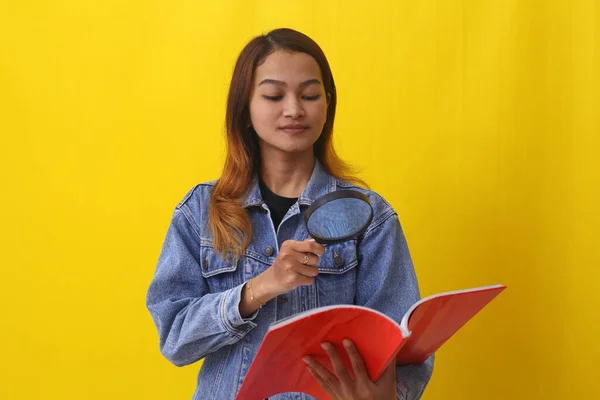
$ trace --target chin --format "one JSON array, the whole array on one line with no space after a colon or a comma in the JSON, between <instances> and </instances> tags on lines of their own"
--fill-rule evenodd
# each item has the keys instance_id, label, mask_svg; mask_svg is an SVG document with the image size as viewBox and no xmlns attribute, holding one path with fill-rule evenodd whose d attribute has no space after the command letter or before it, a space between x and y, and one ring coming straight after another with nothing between
<instances>
[{"instance_id":1,"label":"chin","mask_svg":"<svg viewBox=\"0 0 600 400\"><path fill-rule=\"evenodd\" d=\"M293 154L298 154L307 152L313 150L314 144L318 139L319 135L312 135L309 137L289 137L285 138L279 137L271 137L272 140L259 140L262 142L261 146L264 151L268 149Z\"/></svg>"},{"instance_id":2,"label":"chin","mask_svg":"<svg viewBox=\"0 0 600 400\"><path fill-rule=\"evenodd\" d=\"M311 145L309 146L297 146L293 147L289 146L283 146L278 148L280 151L292 154L300 154L308 152L313 150L313 146Z\"/></svg>"}]
</instances>

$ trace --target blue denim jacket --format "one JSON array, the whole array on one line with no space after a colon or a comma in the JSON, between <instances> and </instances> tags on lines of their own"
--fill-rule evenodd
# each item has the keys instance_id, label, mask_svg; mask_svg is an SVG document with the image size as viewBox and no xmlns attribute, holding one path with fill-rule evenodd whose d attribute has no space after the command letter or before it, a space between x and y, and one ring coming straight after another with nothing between
<instances>
[{"instance_id":1,"label":"blue denim jacket","mask_svg":"<svg viewBox=\"0 0 600 400\"><path fill-rule=\"evenodd\" d=\"M399 321L410 306L421 297L407 244L396 213L382 197L373 192L336 179L328 174L317 160L311 179L296 203L289 209L276 232L256 179L244 203L252 222L252 241L242 257L234 263L226 261L215 251L208 227L208 208L210 192L214 182L200 184L194 187L175 208L154 276L147 294L147 306L159 331L161 353L176 366L183 366L204 359L193 400L229 400L234 398L270 324L293 314L317 307L338 304L356 304L376 309ZM247 319L241 318L238 307L243 285L251 278L266 270L274 261L283 242L290 239L302 241L309 238L303 220L303 215L308 206L319 197L339 189L359 190L369 197L374 210L373 220L362 238L339 244L328 245L318 264L319 273L312 286L303 286L272 300ZM432 373L434 355L423 364L397 367L397 391L399 399L419 399ZM313 399L303 393L285 393L270 398L276 400ZM343 258L343 263L334 263L334 253Z\"/></svg>"}]
</instances>

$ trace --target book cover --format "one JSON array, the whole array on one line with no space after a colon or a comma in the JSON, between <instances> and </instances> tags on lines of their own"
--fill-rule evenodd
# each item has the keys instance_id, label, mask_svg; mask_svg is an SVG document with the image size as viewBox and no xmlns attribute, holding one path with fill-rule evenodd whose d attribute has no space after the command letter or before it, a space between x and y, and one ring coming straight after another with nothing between
<instances>
[{"instance_id":1,"label":"book cover","mask_svg":"<svg viewBox=\"0 0 600 400\"><path fill-rule=\"evenodd\" d=\"M300 313L271 325L249 369L236 398L240 400L261 400L279 393L290 392L302 392L317 398L327 398L326 394L307 370L302 358L309 354L333 372L329 358L320 346L322 342L329 342L336 347L348 370L352 374L351 364L341 343L346 338L354 342L362 356L372 381L377 379L395 356L397 364L422 363L474 316L507 287L503 285L494 285L437 294L421 299L410 308L399 323L378 311L355 305L341 305L322 307Z\"/></svg>"}]
</instances>

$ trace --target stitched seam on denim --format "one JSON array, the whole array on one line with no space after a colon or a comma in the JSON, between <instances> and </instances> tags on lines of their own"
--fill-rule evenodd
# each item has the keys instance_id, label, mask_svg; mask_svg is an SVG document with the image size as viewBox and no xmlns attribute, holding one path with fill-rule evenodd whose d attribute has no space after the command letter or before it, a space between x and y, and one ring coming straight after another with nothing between
<instances>
[{"instance_id":1,"label":"stitched seam on denim","mask_svg":"<svg viewBox=\"0 0 600 400\"><path fill-rule=\"evenodd\" d=\"M397 213L392 209L388 209L386 213L376 221L372 223L370 228L364 233L364 237L365 237L378 227L381 225L391 217Z\"/></svg>"},{"instance_id":2,"label":"stitched seam on denim","mask_svg":"<svg viewBox=\"0 0 600 400\"><path fill-rule=\"evenodd\" d=\"M225 301L223 306L224 310L224 320L231 335L239 339L243 338L243 334L239 332L239 329L236 329L231 323L228 319L228 311L225 307L225 304L229 302L228 300L226 303ZM227 297L232 296L232 294L230 290Z\"/></svg>"},{"instance_id":3,"label":"stitched seam on denim","mask_svg":"<svg viewBox=\"0 0 600 400\"><path fill-rule=\"evenodd\" d=\"M389 202L379 194L374 192L375 195L389 208L393 208Z\"/></svg>"},{"instance_id":4,"label":"stitched seam on denim","mask_svg":"<svg viewBox=\"0 0 600 400\"><path fill-rule=\"evenodd\" d=\"M202 276L206 278L208 278L219 274L225 272L233 272L237 270L237 265L232 265L234 266L223 267L213 270L209 270L208 272L202 271Z\"/></svg>"},{"instance_id":5,"label":"stitched seam on denim","mask_svg":"<svg viewBox=\"0 0 600 400\"><path fill-rule=\"evenodd\" d=\"M243 208L247 209L251 207L260 207L262 203L260 202L262 201L256 201L251 203L245 204L243 204L242 207Z\"/></svg>"},{"instance_id":6,"label":"stitched seam on denim","mask_svg":"<svg viewBox=\"0 0 600 400\"><path fill-rule=\"evenodd\" d=\"M177 207L184 205L199 187L213 187L216 181L209 181L211 182L206 182L197 184L190 189L186 194L182 200L177 204Z\"/></svg>"},{"instance_id":7,"label":"stitched seam on denim","mask_svg":"<svg viewBox=\"0 0 600 400\"><path fill-rule=\"evenodd\" d=\"M399 400L405 400L408 398L407 395L407 389L403 383L403 382L397 379L396 387L396 391L397 397Z\"/></svg>"},{"instance_id":8,"label":"stitched seam on denim","mask_svg":"<svg viewBox=\"0 0 600 400\"><path fill-rule=\"evenodd\" d=\"M217 181L211 181L209 182L201 183L196 185L191 189L188 192L180 202L176 205L175 209L181 209L189 207L187 203L194 194L198 188L203 187L212 188ZM200 237L202 236L199 233L199 229L194 222L190 211L188 209L186 216L186 217L194 229L197 235Z\"/></svg>"},{"instance_id":9,"label":"stitched seam on denim","mask_svg":"<svg viewBox=\"0 0 600 400\"><path fill-rule=\"evenodd\" d=\"M346 188L354 188L361 189L365 190L365 188L361 187L351 183L341 180L337 180L337 186L343 187Z\"/></svg>"},{"instance_id":10,"label":"stitched seam on denim","mask_svg":"<svg viewBox=\"0 0 600 400\"><path fill-rule=\"evenodd\" d=\"M273 263L275 259L275 257L267 257L263 256L260 254L251 250L246 250L242 255L247 256L255 259L264 263L269 264L269 265ZM213 242L210 240L201 238L200 241L200 246L203 247L209 247L213 248Z\"/></svg>"},{"instance_id":11,"label":"stitched seam on denim","mask_svg":"<svg viewBox=\"0 0 600 400\"><path fill-rule=\"evenodd\" d=\"M176 208L178 208L188 201L188 200L192 195L198 187L200 185L196 185L190 189L186 194L182 200L177 204Z\"/></svg>"},{"instance_id":12,"label":"stitched seam on denim","mask_svg":"<svg viewBox=\"0 0 600 400\"><path fill-rule=\"evenodd\" d=\"M227 302L229 296L232 295L232 290L226 292L222 297L220 306L221 312L220 312L223 325L226 331L231 335L238 339L240 339L244 336L245 332L244 331L240 332L240 330L233 327L230 322L227 318L228 317L227 310L225 306Z\"/></svg>"},{"instance_id":13,"label":"stitched seam on denim","mask_svg":"<svg viewBox=\"0 0 600 400\"><path fill-rule=\"evenodd\" d=\"M254 259L263 263L270 265L274 262L275 258L271 257L268 258L254 252L250 251L249 251L245 253L246 256Z\"/></svg>"},{"instance_id":14,"label":"stitched seam on denim","mask_svg":"<svg viewBox=\"0 0 600 400\"><path fill-rule=\"evenodd\" d=\"M232 333L229 327L229 323L226 318L226 311L225 304L228 296L230 292L225 292L221 297L221 299L219 305L219 319L220 319L223 330L230 334L231 335Z\"/></svg>"},{"instance_id":15,"label":"stitched seam on denim","mask_svg":"<svg viewBox=\"0 0 600 400\"><path fill-rule=\"evenodd\" d=\"M193 220L191 213L188 206L187 205L183 205L183 206L177 208L183 213L183 214L188 223L198 238L199 239L201 239L201 235L200 235L196 225Z\"/></svg>"},{"instance_id":16,"label":"stitched seam on denim","mask_svg":"<svg viewBox=\"0 0 600 400\"><path fill-rule=\"evenodd\" d=\"M237 395L238 394L244 379L242 377L242 370L244 367L244 361L245 354L244 354L246 346L242 343L239 347L239 349L241 361L239 364L239 368L237 370L236 385L235 392L233 392ZM248 351L250 351L249 348Z\"/></svg>"},{"instance_id":17,"label":"stitched seam on denim","mask_svg":"<svg viewBox=\"0 0 600 400\"><path fill-rule=\"evenodd\" d=\"M307 205L309 206L317 199L313 199L305 196L305 193L302 193L298 199L298 205ZM327 184L327 188L325 192L330 193L336 190L337 188L336 180L333 176L329 176L329 181Z\"/></svg>"},{"instance_id":18,"label":"stitched seam on denim","mask_svg":"<svg viewBox=\"0 0 600 400\"><path fill-rule=\"evenodd\" d=\"M227 351L228 351L228 354L226 354L226 357L222 357L219 364L219 368L217 373L217 377L214 382L213 389L211 392L211 399L217 399L217 395L221 384L222 377L223 377L227 362L231 353L231 347L229 347Z\"/></svg>"},{"instance_id":19,"label":"stitched seam on denim","mask_svg":"<svg viewBox=\"0 0 600 400\"><path fill-rule=\"evenodd\" d=\"M319 273L325 273L333 275L339 275L344 273L358 265L358 260L353 260L353 261L342 269L324 268L319 268Z\"/></svg>"},{"instance_id":20,"label":"stitched seam on denim","mask_svg":"<svg viewBox=\"0 0 600 400\"><path fill-rule=\"evenodd\" d=\"M330 177L330 187L328 191L329 192L331 192L336 191L337 187L337 179L335 177L331 176Z\"/></svg>"}]
</instances>

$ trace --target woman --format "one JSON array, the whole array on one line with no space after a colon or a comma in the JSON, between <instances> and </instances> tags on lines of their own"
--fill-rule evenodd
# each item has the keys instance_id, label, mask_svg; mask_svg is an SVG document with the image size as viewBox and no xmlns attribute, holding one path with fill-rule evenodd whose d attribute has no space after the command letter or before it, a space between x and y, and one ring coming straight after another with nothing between
<instances>
[{"instance_id":1,"label":"woman","mask_svg":"<svg viewBox=\"0 0 600 400\"><path fill-rule=\"evenodd\" d=\"M336 104L336 91L331 71L325 56L317 44L305 35L290 29L279 29L251 40L242 51L235 66L227 103L227 155L222 175L218 181L200 184L193 188L176 207L147 297L147 305L159 332L161 353L175 365L182 366L204 359L193 399L233 399L271 322L311 308L335 304L356 304L376 309L399 321L410 305L419 299L419 289L405 239L396 212L379 195L360 186L363 182L350 176L344 163L337 156L331 143ZM333 399L414 399L420 397L432 373L433 357L422 365L397 367L392 363L377 382L370 381L362 367L360 355L351 343L346 342L348 354L354 362L356 380L351 379L335 350L323 344L335 368L335 376L313 359L306 358L307 369ZM334 245L323 246L310 239L303 223L303 214L310 204L321 196L340 189L357 190L369 196L375 216L365 233L357 239ZM271 399L311 399L306 394L278 394Z\"/></svg>"}]
</instances>

